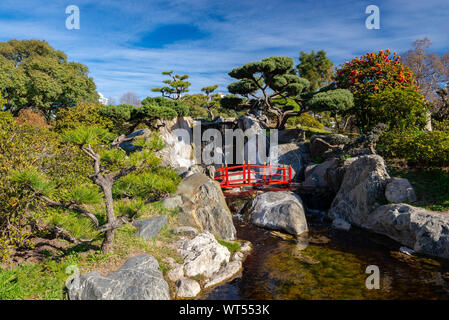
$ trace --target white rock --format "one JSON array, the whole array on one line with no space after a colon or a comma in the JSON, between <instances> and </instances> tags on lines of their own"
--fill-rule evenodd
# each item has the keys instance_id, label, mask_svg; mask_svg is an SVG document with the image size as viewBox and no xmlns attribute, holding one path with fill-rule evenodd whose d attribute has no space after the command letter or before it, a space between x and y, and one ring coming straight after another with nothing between
<instances>
[{"instance_id":1,"label":"white rock","mask_svg":"<svg viewBox=\"0 0 449 320\"><path fill-rule=\"evenodd\" d=\"M242 262L240 261L234 261L230 262L216 274L211 277L206 283L204 286L206 288L217 285L218 284L228 279L229 279L235 275L241 270L242 266Z\"/></svg>"},{"instance_id":2,"label":"white rock","mask_svg":"<svg viewBox=\"0 0 449 320\"><path fill-rule=\"evenodd\" d=\"M184 269L183 265L179 264L177 264L174 268L168 271L167 276L171 281L175 282L183 278L184 278Z\"/></svg>"},{"instance_id":3,"label":"white rock","mask_svg":"<svg viewBox=\"0 0 449 320\"><path fill-rule=\"evenodd\" d=\"M176 293L177 297L184 298L193 298L197 296L201 291L201 288L198 282L192 279L184 278L177 281L177 289Z\"/></svg>"},{"instance_id":4,"label":"white rock","mask_svg":"<svg viewBox=\"0 0 449 320\"><path fill-rule=\"evenodd\" d=\"M242 261L244 257L244 254L242 252L238 251L239 252L235 252L232 258L233 261Z\"/></svg>"},{"instance_id":5,"label":"white rock","mask_svg":"<svg viewBox=\"0 0 449 320\"><path fill-rule=\"evenodd\" d=\"M245 242L245 243L241 245L240 252L244 253L244 254L248 253L252 251L252 246L250 242L248 241Z\"/></svg>"},{"instance_id":6,"label":"white rock","mask_svg":"<svg viewBox=\"0 0 449 320\"><path fill-rule=\"evenodd\" d=\"M186 276L191 277L198 275L202 275L209 277L219 270L222 264L229 262L230 256L229 250L225 247L219 244L213 235L208 232L204 232L192 239L184 242L182 246L178 251L184 259L184 267Z\"/></svg>"}]
</instances>

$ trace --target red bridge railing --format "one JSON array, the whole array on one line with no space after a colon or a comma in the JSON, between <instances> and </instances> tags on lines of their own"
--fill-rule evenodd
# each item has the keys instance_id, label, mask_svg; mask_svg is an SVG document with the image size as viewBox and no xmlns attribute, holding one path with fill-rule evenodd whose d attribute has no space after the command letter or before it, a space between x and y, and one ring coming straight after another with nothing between
<instances>
[{"instance_id":1,"label":"red bridge railing","mask_svg":"<svg viewBox=\"0 0 449 320\"><path fill-rule=\"evenodd\" d=\"M229 167L228 165L223 165L215 171L215 180L217 180L222 188L228 188L250 186L272 185L281 184L290 184L292 179L292 171L291 166L285 166L277 167L270 164L260 165L246 164Z\"/></svg>"}]
</instances>

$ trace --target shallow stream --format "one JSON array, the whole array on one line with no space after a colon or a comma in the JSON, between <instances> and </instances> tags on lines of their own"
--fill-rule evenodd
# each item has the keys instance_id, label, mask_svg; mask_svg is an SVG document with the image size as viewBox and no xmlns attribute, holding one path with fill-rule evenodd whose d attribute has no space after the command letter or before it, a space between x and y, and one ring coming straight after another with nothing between
<instances>
[{"instance_id":1,"label":"shallow stream","mask_svg":"<svg viewBox=\"0 0 449 320\"><path fill-rule=\"evenodd\" d=\"M308 242L291 238L283 239L269 231L252 226L236 217L234 221L239 239L249 240L253 245L253 251L244 262L241 276L233 280L204 293L200 299L319 299L449 299L449 261L420 256L411 256L399 251L400 245L385 237L373 234L363 230L353 228L348 232L335 230L330 227L328 222L318 213L307 213L309 227ZM368 276L365 269L370 265L377 265L380 271L380 289L367 289L365 283Z\"/></svg>"}]
</instances>

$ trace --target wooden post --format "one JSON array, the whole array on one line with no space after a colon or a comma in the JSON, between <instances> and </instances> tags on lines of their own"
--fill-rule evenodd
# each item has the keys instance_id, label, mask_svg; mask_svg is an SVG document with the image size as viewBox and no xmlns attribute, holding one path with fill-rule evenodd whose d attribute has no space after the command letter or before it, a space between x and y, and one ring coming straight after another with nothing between
<instances>
[{"instance_id":1,"label":"wooden post","mask_svg":"<svg viewBox=\"0 0 449 320\"><path fill-rule=\"evenodd\" d=\"M225 186L228 186L229 182L228 171L228 167L226 163L225 166L225 182L226 180Z\"/></svg>"},{"instance_id":2,"label":"wooden post","mask_svg":"<svg viewBox=\"0 0 449 320\"><path fill-rule=\"evenodd\" d=\"M251 165L249 160L248 163L248 184L251 184Z\"/></svg>"},{"instance_id":3,"label":"wooden post","mask_svg":"<svg viewBox=\"0 0 449 320\"><path fill-rule=\"evenodd\" d=\"M290 164L289 169L289 183L291 183L292 177L292 169Z\"/></svg>"},{"instance_id":4,"label":"wooden post","mask_svg":"<svg viewBox=\"0 0 449 320\"><path fill-rule=\"evenodd\" d=\"M286 183L287 181L287 169L286 165L282 165L283 179L283 183Z\"/></svg>"},{"instance_id":5,"label":"wooden post","mask_svg":"<svg viewBox=\"0 0 449 320\"><path fill-rule=\"evenodd\" d=\"M246 165L244 160L243 163L243 182L241 183L245 184L246 182Z\"/></svg>"},{"instance_id":6,"label":"wooden post","mask_svg":"<svg viewBox=\"0 0 449 320\"><path fill-rule=\"evenodd\" d=\"M266 161L264 164L264 170L263 179L263 183L266 184Z\"/></svg>"},{"instance_id":7,"label":"wooden post","mask_svg":"<svg viewBox=\"0 0 449 320\"><path fill-rule=\"evenodd\" d=\"M269 162L268 169L268 184L270 184L271 180L271 162Z\"/></svg>"}]
</instances>

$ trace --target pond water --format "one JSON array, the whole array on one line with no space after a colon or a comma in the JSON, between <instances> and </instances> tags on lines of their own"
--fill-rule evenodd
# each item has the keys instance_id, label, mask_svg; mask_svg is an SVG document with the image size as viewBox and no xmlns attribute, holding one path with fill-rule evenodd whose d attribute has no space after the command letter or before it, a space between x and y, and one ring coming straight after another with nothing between
<instances>
[{"instance_id":1,"label":"pond water","mask_svg":"<svg viewBox=\"0 0 449 320\"><path fill-rule=\"evenodd\" d=\"M349 232L334 230L318 213L307 213L309 227L308 242L303 239L299 241L293 238L285 240L267 230L254 227L239 218L234 221L239 239L249 240L253 245L253 251L244 262L242 276L204 293L200 299L262 299L292 300L307 299L449 299L449 261L420 256L410 256L399 252L400 245L385 237L354 228ZM365 283L368 276L365 269L370 265L377 265L380 271L380 289L367 289Z\"/></svg>"}]
</instances>

